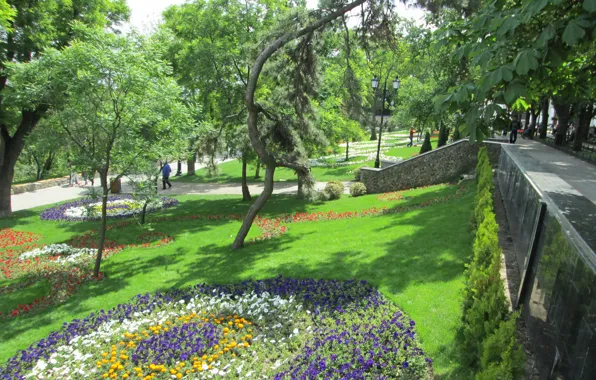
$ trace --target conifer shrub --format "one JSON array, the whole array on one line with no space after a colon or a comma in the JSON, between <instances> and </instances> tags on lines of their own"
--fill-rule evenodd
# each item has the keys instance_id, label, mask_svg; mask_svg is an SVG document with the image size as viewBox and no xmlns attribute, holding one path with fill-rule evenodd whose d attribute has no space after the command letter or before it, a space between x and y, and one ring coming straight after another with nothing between
<instances>
[{"instance_id":1,"label":"conifer shrub","mask_svg":"<svg viewBox=\"0 0 596 380\"><path fill-rule=\"evenodd\" d=\"M420 154L422 154L432 150L431 139L430 132L427 130L425 133L425 137L422 145L420 150Z\"/></svg>"},{"instance_id":2,"label":"conifer shrub","mask_svg":"<svg viewBox=\"0 0 596 380\"><path fill-rule=\"evenodd\" d=\"M354 197L365 195L367 190L366 191L366 187L363 183L359 183L359 182L351 185L350 190L350 194Z\"/></svg>"},{"instance_id":3,"label":"conifer shrub","mask_svg":"<svg viewBox=\"0 0 596 380\"><path fill-rule=\"evenodd\" d=\"M460 140L461 138L461 134L458 127L455 127L453 136L453 140L454 142Z\"/></svg>"},{"instance_id":4,"label":"conifer shrub","mask_svg":"<svg viewBox=\"0 0 596 380\"><path fill-rule=\"evenodd\" d=\"M449 130L442 122L439 132L437 147L440 147L446 145L449 137Z\"/></svg>"},{"instance_id":5,"label":"conifer shrub","mask_svg":"<svg viewBox=\"0 0 596 380\"><path fill-rule=\"evenodd\" d=\"M511 315L509 319L501 321L497 330L484 341L481 350L481 355L480 366L481 372L476 375L476 380L509 379L516 380L524 378L526 356L522 346L518 345L516 323L520 313L516 312Z\"/></svg>"}]
</instances>

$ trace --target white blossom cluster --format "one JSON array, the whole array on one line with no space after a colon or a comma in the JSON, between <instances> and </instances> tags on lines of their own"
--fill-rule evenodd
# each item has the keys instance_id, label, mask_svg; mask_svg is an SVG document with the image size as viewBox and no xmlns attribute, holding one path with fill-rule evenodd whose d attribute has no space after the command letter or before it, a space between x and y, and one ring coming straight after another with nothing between
<instances>
[{"instance_id":1,"label":"white blossom cluster","mask_svg":"<svg viewBox=\"0 0 596 380\"><path fill-rule=\"evenodd\" d=\"M19 257L20 260L24 260L42 256L61 256L56 259L58 263L79 261L82 257L92 256L97 253L97 249L85 248L76 248L66 244L51 244L46 246L22 253Z\"/></svg>"},{"instance_id":2,"label":"white blossom cluster","mask_svg":"<svg viewBox=\"0 0 596 380\"><path fill-rule=\"evenodd\" d=\"M105 323L86 335L76 337L66 344L57 347L48 360L39 360L26 378L41 379L51 379L60 378L67 379L98 378L101 374L95 363L101 359L101 353L108 350L110 346L120 341L125 333L133 334L144 330L149 327L175 320L179 317L192 314L237 315L254 322L255 328L251 346L247 349L251 354L234 357L219 358L211 363L211 370L204 366L204 371L191 374L193 378L230 378L253 379L262 378L264 353L282 351L290 346L295 347L297 338L303 338L312 331L311 326L301 325L297 327L295 323L298 316L307 314L293 296L286 299L279 296L274 296L266 292L258 295L253 292L238 296L214 293L211 297L202 293L186 302L182 300L162 305L160 309L131 313L131 318L121 322L113 320ZM287 363L288 358L282 358L268 364L269 368L275 369Z\"/></svg>"}]
</instances>

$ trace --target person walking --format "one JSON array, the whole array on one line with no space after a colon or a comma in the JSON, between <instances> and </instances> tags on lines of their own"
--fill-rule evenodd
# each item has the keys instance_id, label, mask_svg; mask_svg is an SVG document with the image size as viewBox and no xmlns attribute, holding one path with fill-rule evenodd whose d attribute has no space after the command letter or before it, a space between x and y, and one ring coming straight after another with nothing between
<instances>
[{"instance_id":1,"label":"person walking","mask_svg":"<svg viewBox=\"0 0 596 380\"><path fill-rule=\"evenodd\" d=\"M515 143L517 139L517 135L518 131L519 123L517 120L513 120L511 124L510 137L510 143L515 144Z\"/></svg>"},{"instance_id":2,"label":"person walking","mask_svg":"<svg viewBox=\"0 0 596 380\"><path fill-rule=\"evenodd\" d=\"M410 141L409 144L406 145L410 147L413 146L413 139L415 131L413 128L414 127L411 127L409 133L409 137Z\"/></svg>"},{"instance_id":3,"label":"person walking","mask_svg":"<svg viewBox=\"0 0 596 380\"><path fill-rule=\"evenodd\" d=\"M162 169L162 174L163 190L167 189L166 188L166 184L168 185L168 189L169 188L173 187L169 181L170 174L172 170L171 169L170 165L166 162Z\"/></svg>"}]
</instances>

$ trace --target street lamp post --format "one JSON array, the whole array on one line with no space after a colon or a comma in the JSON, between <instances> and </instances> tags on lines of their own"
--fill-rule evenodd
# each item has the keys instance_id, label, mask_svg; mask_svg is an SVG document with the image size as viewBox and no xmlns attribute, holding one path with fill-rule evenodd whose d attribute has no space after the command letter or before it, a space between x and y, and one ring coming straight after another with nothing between
<instances>
[{"instance_id":1,"label":"street lamp post","mask_svg":"<svg viewBox=\"0 0 596 380\"><path fill-rule=\"evenodd\" d=\"M387 76L384 81L383 88L382 99L381 122L379 130L378 143L377 152L375 162L375 168L380 168L380 151L382 136L383 125L384 121L385 105L387 93ZM376 92L379 86L379 80L376 75L372 80L372 87L375 91L375 95L376 97ZM393 89L397 92L400 86L400 79L396 76L393 82ZM373 115L375 120L377 115ZM376 113L376 109L374 112Z\"/></svg>"}]
</instances>

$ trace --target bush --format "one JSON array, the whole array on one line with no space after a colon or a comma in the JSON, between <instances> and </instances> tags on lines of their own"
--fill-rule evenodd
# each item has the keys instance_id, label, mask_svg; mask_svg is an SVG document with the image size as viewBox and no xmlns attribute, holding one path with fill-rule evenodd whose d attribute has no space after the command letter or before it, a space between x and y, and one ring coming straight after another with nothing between
<instances>
[{"instance_id":1,"label":"bush","mask_svg":"<svg viewBox=\"0 0 596 380\"><path fill-rule=\"evenodd\" d=\"M365 195L367 190L365 185L362 183L356 183L350 186L350 194L354 197Z\"/></svg>"},{"instance_id":2,"label":"bush","mask_svg":"<svg viewBox=\"0 0 596 380\"><path fill-rule=\"evenodd\" d=\"M442 122L440 127L438 140L437 147L440 147L446 145L449 138L449 130Z\"/></svg>"},{"instance_id":3,"label":"bush","mask_svg":"<svg viewBox=\"0 0 596 380\"><path fill-rule=\"evenodd\" d=\"M516 312L507 320L501 321L497 330L485 340L482 346L482 350L480 364L481 371L476 377L477 380L492 379L523 379L525 372L525 353L522 346L517 341L516 321L521 313Z\"/></svg>"},{"instance_id":4,"label":"bush","mask_svg":"<svg viewBox=\"0 0 596 380\"><path fill-rule=\"evenodd\" d=\"M458 127L455 127L453 136L453 140L454 142L459 140L460 138L461 140L461 135Z\"/></svg>"},{"instance_id":5,"label":"bush","mask_svg":"<svg viewBox=\"0 0 596 380\"><path fill-rule=\"evenodd\" d=\"M432 147L430 139L430 133L427 131L426 130L424 141L421 147L420 154L422 154L432 150Z\"/></svg>"},{"instance_id":6,"label":"bush","mask_svg":"<svg viewBox=\"0 0 596 380\"><path fill-rule=\"evenodd\" d=\"M326 195L329 200L335 200L340 199L344 192L344 186L342 182L338 181L329 181L326 185L324 191Z\"/></svg>"}]
</instances>

